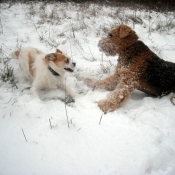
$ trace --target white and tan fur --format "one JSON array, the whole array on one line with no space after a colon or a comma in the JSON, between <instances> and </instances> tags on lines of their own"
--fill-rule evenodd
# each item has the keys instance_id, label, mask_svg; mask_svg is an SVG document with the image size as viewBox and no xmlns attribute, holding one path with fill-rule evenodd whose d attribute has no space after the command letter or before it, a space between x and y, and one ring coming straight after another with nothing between
<instances>
[{"instance_id":1,"label":"white and tan fur","mask_svg":"<svg viewBox=\"0 0 175 175\"><path fill-rule=\"evenodd\" d=\"M74 97L75 97L75 93L68 87L66 86L65 88L65 81L64 76L65 72L73 72L76 64L77 63L71 62L70 58L65 55L58 48L55 53L45 54L43 53L39 50L35 48L27 47L28 48L23 48L19 51L15 51L11 54L13 58L18 58L20 67L28 80L31 81L32 85L31 89L32 93L35 97L39 97L38 93L40 89L47 88L53 88L58 87L62 89L62 90L66 90L66 92L69 96ZM55 76L49 69L48 67L50 67L55 72L60 75Z\"/></svg>"}]
</instances>

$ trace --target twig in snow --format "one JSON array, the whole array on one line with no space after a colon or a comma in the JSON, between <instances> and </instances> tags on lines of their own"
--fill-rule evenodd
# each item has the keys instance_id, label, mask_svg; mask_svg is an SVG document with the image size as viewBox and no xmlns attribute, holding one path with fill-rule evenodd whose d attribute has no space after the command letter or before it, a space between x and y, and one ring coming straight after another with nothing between
<instances>
[{"instance_id":1,"label":"twig in snow","mask_svg":"<svg viewBox=\"0 0 175 175\"><path fill-rule=\"evenodd\" d=\"M72 28L73 36L75 39L75 35L73 27L71 26Z\"/></svg>"},{"instance_id":2,"label":"twig in snow","mask_svg":"<svg viewBox=\"0 0 175 175\"><path fill-rule=\"evenodd\" d=\"M2 20L0 16L0 20L1 30L0 34L1 32L3 35L3 29ZM0 6L0 15L1 13L1 4ZM1 16L2 16L2 15L1 14Z\"/></svg>"},{"instance_id":3,"label":"twig in snow","mask_svg":"<svg viewBox=\"0 0 175 175\"><path fill-rule=\"evenodd\" d=\"M80 128L76 131L78 132L82 129Z\"/></svg>"},{"instance_id":4,"label":"twig in snow","mask_svg":"<svg viewBox=\"0 0 175 175\"><path fill-rule=\"evenodd\" d=\"M72 61L73 60L72 55L72 51L70 37L69 39L70 46L71 56Z\"/></svg>"},{"instance_id":5,"label":"twig in snow","mask_svg":"<svg viewBox=\"0 0 175 175\"><path fill-rule=\"evenodd\" d=\"M16 100L16 98L12 104L13 106L17 101Z\"/></svg>"},{"instance_id":6,"label":"twig in snow","mask_svg":"<svg viewBox=\"0 0 175 175\"><path fill-rule=\"evenodd\" d=\"M72 119L73 121L73 117L69 122L73 125L76 126L74 125Z\"/></svg>"},{"instance_id":7,"label":"twig in snow","mask_svg":"<svg viewBox=\"0 0 175 175\"><path fill-rule=\"evenodd\" d=\"M69 121L67 111L66 98L66 78L65 81L65 108L67 121L68 127L69 129Z\"/></svg>"},{"instance_id":8,"label":"twig in snow","mask_svg":"<svg viewBox=\"0 0 175 175\"><path fill-rule=\"evenodd\" d=\"M13 98L9 98L11 99L5 104L8 104L11 100Z\"/></svg>"},{"instance_id":9,"label":"twig in snow","mask_svg":"<svg viewBox=\"0 0 175 175\"><path fill-rule=\"evenodd\" d=\"M81 52L81 55L85 58L83 59L88 60L82 53L79 49L77 49L79 48L75 46L75 47L79 52L80 54Z\"/></svg>"},{"instance_id":10,"label":"twig in snow","mask_svg":"<svg viewBox=\"0 0 175 175\"><path fill-rule=\"evenodd\" d=\"M3 33L3 27L1 17L0 19L1 31L2 35Z\"/></svg>"},{"instance_id":11,"label":"twig in snow","mask_svg":"<svg viewBox=\"0 0 175 175\"><path fill-rule=\"evenodd\" d=\"M103 114L102 113L99 124L100 125L102 118Z\"/></svg>"},{"instance_id":12,"label":"twig in snow","mask_svg":"<svg viewBox=\"0 0 175 175\"><path fill-rule=\"evenodd\" d=\"M32 87L27 87L21 90L22 93L24 90L27 90L31 88Z\"/></svg>"},{"instance_id":13,"label":"twig in snow","mask_svg":"<svg viewBox=\"0 0 175 175\"><path fill-rule=\"evenodd\" d=\"M27 140L24 132L22 128L21 128L25 139L27 143Z\"/></svg>"},{"instance_id":14,"label":"twig in snow","mask_svg":"<svg viewBox=\"0 0 175 175\"><path fill-rule=\"evenodd\" d=\"M72 28L72 32L74 39L75 37L74 29L71 23L70 26Z\"/></svg>"},{"instance_id":15,"label":"twig in snow","mask_svg":"<svg viewBox=\"0 0 175 175\"><path fill-rule=\"evenodd\" d=\"M73 117L69 122L71 122L71 124L73 124L72 121Z\"/></svg>"},{"instance_id":16,"label":"twig in snow","mask_svg":"<svg viewBox=\"0 0 175 175\"><path fill-rule=\"evenodd\" d=\"M52 128L52 127L50 119L49 119L51 130Z\"/></svg>"},{"instance_id":17,"label":"twig in snow","mask_svg":"<svg viewBox=\"0 0 175 175\"><path fill-rule=\"evenodd\" d=\"M43 40L43 36L39 35L41 34L39 33L37 28L34 22L33 23L34 27L38 35L40 40L42 41Z\"/></svg>"},{"instance_id":18,"label":"twig in snow","mask_svg":"<svg viewBox=\"0 0 175 175\"><path fill-rule=\"evenodd\" d=\"M88 47L91 54L93 58L93 61L95 61L95 59L89 47Z\"/></svg>"}]
</instances>

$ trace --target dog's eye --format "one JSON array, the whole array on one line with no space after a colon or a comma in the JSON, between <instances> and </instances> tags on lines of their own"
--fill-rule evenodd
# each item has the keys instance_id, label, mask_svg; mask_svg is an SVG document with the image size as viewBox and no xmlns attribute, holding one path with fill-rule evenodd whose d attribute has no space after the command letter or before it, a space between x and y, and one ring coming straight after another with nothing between
<instances>
[{"instance_id":1,"label":"dog's eye","mask_svg":"<svg viewBox=\"0 0 175 175\"><path fill-rule=\"evenodd\" d=\"M66 58L65 63L69 64L69 59L67 59Z\"/></svg>"},{"instance_id":2,"label":"dog's eye","mask_svg":"<svg viewBox=\"0 0 175 175\"><path fill-rule=\"evenodd\" d=\"M114 36L111 34L109 34L108 37L111 38Z\"/></svg>"}]
</instances>

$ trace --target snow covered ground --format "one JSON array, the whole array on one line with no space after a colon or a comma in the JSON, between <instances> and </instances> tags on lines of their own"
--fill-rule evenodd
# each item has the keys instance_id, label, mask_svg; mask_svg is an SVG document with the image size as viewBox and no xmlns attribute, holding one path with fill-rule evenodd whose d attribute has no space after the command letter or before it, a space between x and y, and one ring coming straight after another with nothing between
<instances>
[{"instance_id":1,"label":"snow covered ground","mask_svg":"<svg viewBox=\"0 0 175 175\"><path fill-rule=\"evenodd\" d=\"M85 77L105 77L113 72L117 61L117 57L107 57L99 52L97 45L98 41L112 28L122 23L129 25L136 31L141 40L145 42L155 53L166 60L175 62L175 13L160 13L135 9L111 7L83 4L64 3L50 4L35 3L31 4L18 4L11 6L7 4L0 4L0 67L2 74L5 64L14 68L15 81L18 88L13 87L9 82L5 83L0 79L0 175L175 175L175 107L171 104L169 99L171 94L160 99L151 97L139 91L135 91L125 105L113 112L103 115L95 101L105 98L108 92L104 90L92 90L85 85L83 81ZM47 53L52 53L57 47L66 53L76 62L77 66L76 71L72 74L68 74L67 79L67 85L72 87L77 94L75 102L64 105L65 93L60 90L46 90L41 92L41 102L36 101L31 95L30 90L25 88L30 86L29 82L24 77L19 67L17 59L11 59L10 54L12 51L26 46L30 46L38 48ZM68 128L67 117L70 122Z\"/></svg>"}]
</instances>

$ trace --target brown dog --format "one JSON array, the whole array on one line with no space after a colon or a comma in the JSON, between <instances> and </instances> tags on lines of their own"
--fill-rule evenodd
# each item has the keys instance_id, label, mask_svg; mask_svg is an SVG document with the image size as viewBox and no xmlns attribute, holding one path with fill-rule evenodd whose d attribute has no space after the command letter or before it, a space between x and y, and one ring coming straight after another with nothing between
<instances>
[{"instance_id":1,"label":"brown dog","mask_svg":"<svg viewBox=\"0 0 175 175\"><path fill-rule=\"evenodd\" d=\"M105 100L98 101L98 105L104 113L111 111L113 111L124 103L129 97L132 92L137 89L151 95L161 97L175 91L175 63L168 62L161 59L146 46L143 42L138 40L137 34L129 27L125 25L120 25L109 32L107 37L99 41L99 46L101 51L102 51L107 55L114 56L119 53L118 63L114 74L102 80L97 80L88 78L86 81L87 85L91 87L95 86L96 87L114 91L110 92ZM175 99L175 94L171 97L171 101L173 104L173 99Z\"/></svg>"}]
</instances>

